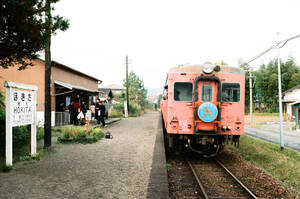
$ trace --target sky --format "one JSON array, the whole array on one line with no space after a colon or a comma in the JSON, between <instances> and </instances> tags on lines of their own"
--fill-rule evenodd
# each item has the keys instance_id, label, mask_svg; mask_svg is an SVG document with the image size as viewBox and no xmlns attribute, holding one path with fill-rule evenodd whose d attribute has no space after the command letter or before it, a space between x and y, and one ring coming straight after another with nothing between
<instances>
[{"instance_id":1,"label":"sky","mask_svg":"<svg viewBox=\"0 0 300 199\"><path fill-rule=\"evenodd\" d=\"M300 34L300 0L294 0L180 0L87 0L83 1L77 0L63 0L55 4L55 13L70 19L70 28L65 32L58 32L52 39L52 59L58 62L95 77L103 81L102 86L113 84L122 84L125 74L125 58L127 54L130 61L129 70L133 70L144 82L146 88L159 88L163 86L166 78L167 71L172 67L184 64L203 64L204 62L219 63L223 61L232 66L238 66L239 60L247 61L271 46L278 40L282 40ZM285 60L290 56L295 57L296 63L300 65L300 38L288 42L280 51L281 58ZM267 63L278 55L275 49L250 64L255 70L263 63Z\"/></svg>"}]
</instances>

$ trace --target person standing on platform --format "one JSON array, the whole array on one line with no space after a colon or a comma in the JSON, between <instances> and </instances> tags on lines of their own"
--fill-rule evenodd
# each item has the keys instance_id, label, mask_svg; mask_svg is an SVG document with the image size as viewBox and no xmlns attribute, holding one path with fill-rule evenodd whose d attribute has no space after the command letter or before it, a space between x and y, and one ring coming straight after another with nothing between
<instances>
[{"instance_id":1,"label":"person standing on platform","mask_svg":"<svg viewBox=\"0 0 300 199\"><path fill-rule=\"evenodd\" d=\"M81 111L83 115L82 119L81 117L80 119L80 123L81 125L85 124L85 118L87 111L87 106L85 102L86 101L82 101L81 106Z\"/></svg>"},{"instance_id":2,"label":"person standing on platform","mask_svg":"<svg viewBox=\"0 0 300 199\"><path fill-rule=\"evenodd\" d=\"M81 110L78 98L74 103L73 106L75 113L74 112L74 117L75 123L73 124L78 125L79 123L79 121L77 117Z\"/></svg>"},{"instance_id":3,"label":"person standing on platform","mask_svg":"<svg viewBox=\"0 0 300 199\"><path fill-rule=\"evenodd\" d=\"M95 119L97 120L97 124L100 124L100 100L98 99L96 100L95 109Z\"/></svg>"},{"instance_id":4,"label":"person standing on platform","mask_svg":"<svg viewBox=\"0 0 300 199\"><path fill-rule=\"evenodd\" d=\"M89 110L91 110L92 118L92 120L95 120L96 116L95 118L95 105L93 102L91 106L90 104Z\"/></svg>"},{"instance_id":5,"label":"person standing on platform","mask_svg":"<svg viewBox=\"0 0 300 199\"><path fill-rule=\"evenodd\" d=\"M71 124L75 124L75 119L74 114L75 116L75 111L73 105L74 105L74 101L70 101L72 102L68 105L68 108L70 116L70 122Z\"/></svg>"},{"instance_id":6,"label":"person standing on platform","mask_svg":"<svg viewBox=\"0 0 300 199\"><path fill-rule=\"evenodd\" d=\"M103 128L104 127L106 126L104 116L105 116L105 112L106 110L104 105L102 101L100 101L100 108L99 106L100 112L100 120L102 124Z\"/></svg>"}]
</instances>

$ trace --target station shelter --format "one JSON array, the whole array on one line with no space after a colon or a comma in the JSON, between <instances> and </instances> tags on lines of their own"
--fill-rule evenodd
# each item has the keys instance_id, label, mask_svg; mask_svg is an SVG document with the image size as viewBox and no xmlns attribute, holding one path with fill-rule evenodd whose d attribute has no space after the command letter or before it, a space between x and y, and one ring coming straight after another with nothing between
<instances>
[{"instance_id":1,"label":"station shelter","mask_svg":"<svg viewBox=\"0 0 300 199\"><path fill-rule=\"evenodd\" d=\"M83 100L88 106L94 103L99 94L98 85L103 82L97 78L79 71L55 61L52 61L51 68L51 115L52 120L51 122L52 126L57 126L69 124L70 120L68 109L68 105L73 101L77 101L81 104ZM39 58L33 61L34 66L29 66L24 70L18 70L18 67L12 67L5 69L0 66L0 88L5 94L4 81L10 81L18 83L35 85L38 87L37 96L37 120L40 125L43 125L44 121L45 83L45 62Z\"/></svg>"},{"instance_id":2,"label":"station shelter","mask_svg":"<svg viewBox=\"0 0 300 199\"><path fill-rule=\"evenodd\" d=\"M296 130L299 130L300 128L300 101L297 101L291 104L293 106L294 110L295 116Z\"/></svg>"}]
</instances>

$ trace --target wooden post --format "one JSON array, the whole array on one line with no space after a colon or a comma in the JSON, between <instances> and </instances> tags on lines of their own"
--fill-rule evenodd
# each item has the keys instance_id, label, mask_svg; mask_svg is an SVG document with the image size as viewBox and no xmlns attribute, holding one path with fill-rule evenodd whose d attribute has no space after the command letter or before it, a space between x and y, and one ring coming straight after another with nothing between
<instances>
[{"instance_id":1,"label":"wooden post","mask_svg":"<svg viewBox=\"0 0 300 199\"><path fill-rule=\"evenodd\" d=\"M86 130L87 135L88 134L89 128L89 123L92 118L91 110L87 110L85 117L86 122L85 126Z\"/></svg>"},{"instance_id":2,"label":"wooden post","mask_svg":"<svg viewBox=\"0 0 300 199\"><path fill-rule=\"evenodd\" d=\"M126 56L126 103L128 114L130 112L129 107L129 92L128 87L129 89L128 78L128 56Z\"/></svg>"},{"instance_id":3,"label":"wooden post","mask_svg":"<svg viewBox=\"0 0 300 199\"><path fill-rule=\"evenodd\" d=\"M51 96L51 49L50 51L51 43L51 27L50 29L51 23L51 3L50 1L46 1L47 5L47 9L46 14L49 21L46 28L46 35L45 56L45 96L44 117L44 148L48 148L51 147Z\"/></svg>"},{"instance_id":4,"label":"wooden post","mask_svg":"<svg viewBox=\"0 0 300 199\"><path fill-rule=\"evenodd\" d=\"M34 117L34 123L31 124L31 132L30 136L31 140L30 145L30 154L31 156L36 154L37 142L36 133L37 135L36 128L37 124L36 111L37 93L38 92L34 91L34 105L33 109Z\"/></svg>"},{"instance_id":5,"label":"wooden post","mask_svg":"<svg viewBox=\"0 0 300 199\"><path fill-rule=\"evenodd\" d=\"M86 130L87 135L88 134L89 128L89 120L86 120L85 126Z\"/></svg>"},{"instance_id":6,"label":"wooden post","mask_svg":"<svg viewBox=\"0 0 300 199\"><path fill-rule=\"evenodd\" d=\"M12 150L12 128L10 112L11 106L10 98L11 92L11 87L7 87L6 90L6 165L8 166L12 166L13 161L12 160L13 155Z\"/></svg>"}]
</instances>

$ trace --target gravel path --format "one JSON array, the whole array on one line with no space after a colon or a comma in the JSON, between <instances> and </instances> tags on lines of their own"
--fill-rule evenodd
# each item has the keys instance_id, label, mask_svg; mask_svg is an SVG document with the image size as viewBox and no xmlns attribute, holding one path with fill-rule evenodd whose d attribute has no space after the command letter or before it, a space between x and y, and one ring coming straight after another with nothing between
<instances>
[{"instance_id":1,"label":"gravel path","mask_svg":"<svg viewBox=\"0 0 300 199\"><path fill-rule=\"evenodd\" d=\"M58 144L54 144L53 148L54 152L38 162L21 162L14 165L14 170L8 173L0 173L0 198L146 198L152 162L153 153L158 121L158 112L152 112L138 118L127 118L104 129L106 131L110 131L114 137L113 139L103 139L96 143L83 145L81 144L72 144L66 145Z\"/></svg>"}]
</instances>

